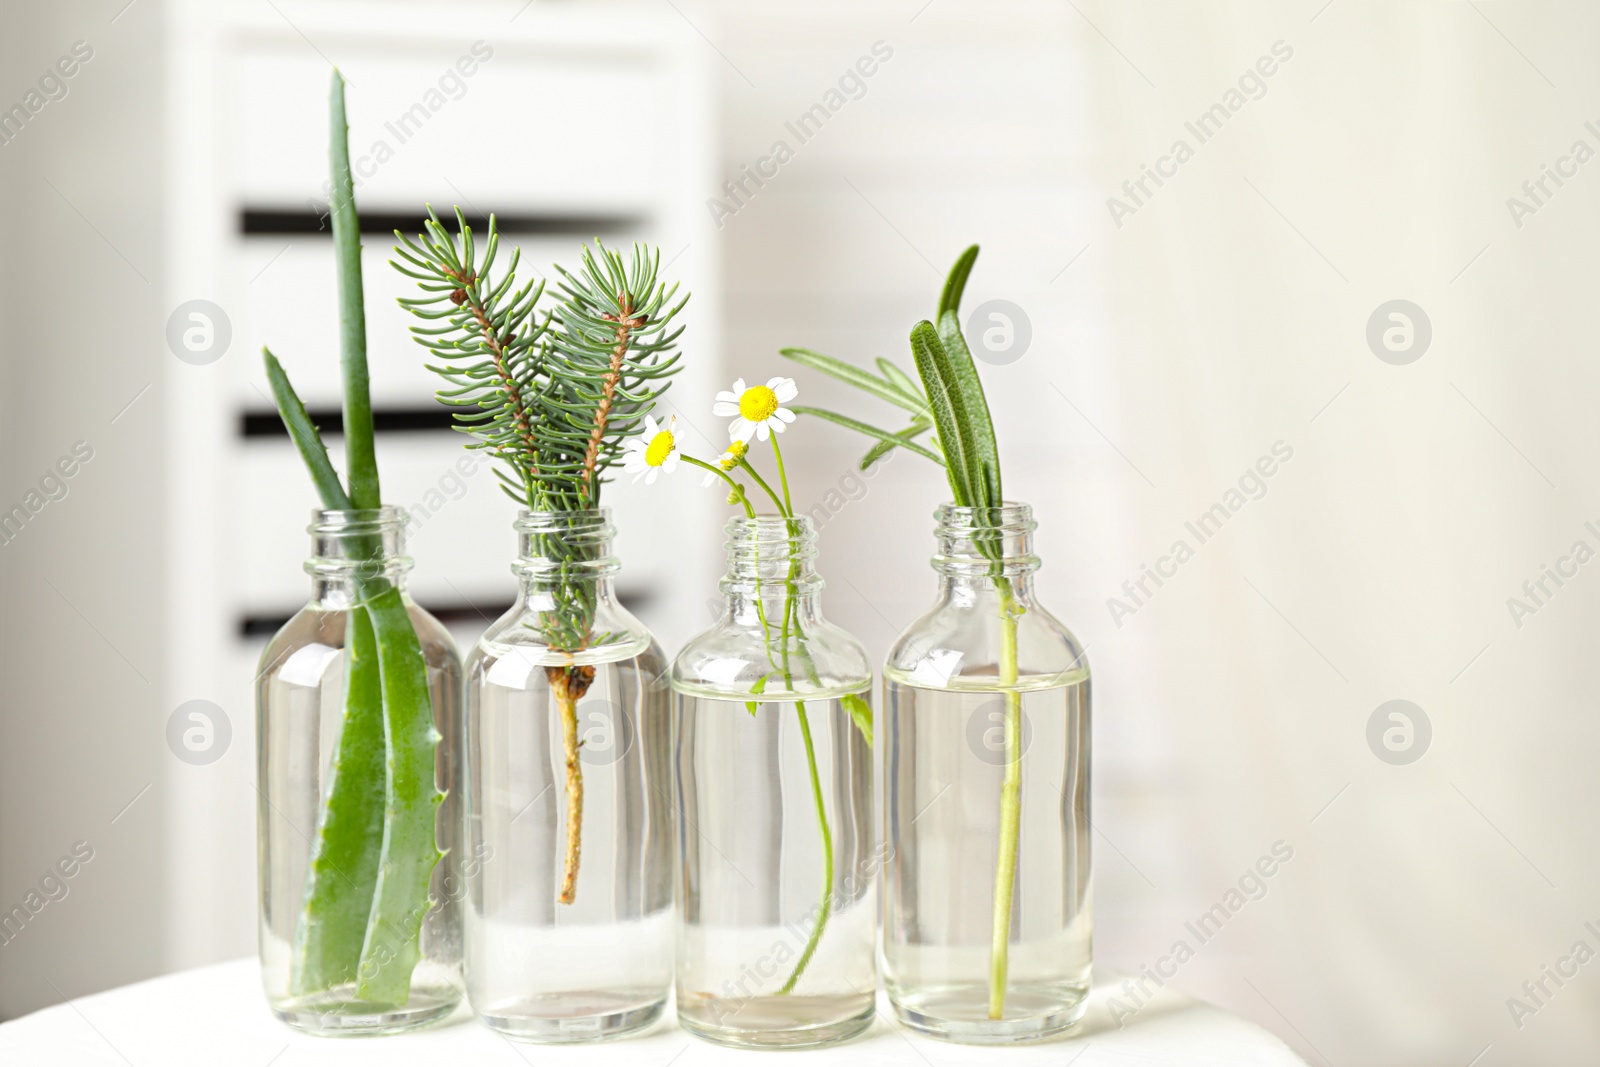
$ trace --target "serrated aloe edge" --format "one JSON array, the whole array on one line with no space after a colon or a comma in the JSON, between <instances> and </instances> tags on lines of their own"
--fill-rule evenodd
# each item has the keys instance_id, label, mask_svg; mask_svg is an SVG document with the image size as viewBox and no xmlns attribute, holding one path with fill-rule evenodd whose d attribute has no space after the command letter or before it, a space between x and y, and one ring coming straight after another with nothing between
<instances>
[{"instance_id":1,"label":"serrated aloe edge","mask_svg":"<svg viewBox=\"0 0 1600 1067\"><path fill-rule=\"evenodd\" d=\"M403 1006L409 998L412 972L420 958L420 929L431 905L429 882L441 855L435 835L436 812L443 798L434 781L438 736L421 645L400 591L384 574L381 537L356 538L352 553L372 564L361 569L345 647L346 681L342 719L317 819L301 912L297 919L291 955L290 992L307 996L354 983L356 999L374 1008ZM345 511L381 508L367 367L359 231L349 159L343 77L335 70L330 91L330 201L339 297L344 430L348 467L348 492L334 469L318 433L277 358L263 349L266 373L280 415L306 465L325 509Z\"/></svg>"},{"instance_id":2,"label":"serrated aloe edge","mask_svg":"<svg viewBox=\"0 0 1600 1067\"><path fill-rule=\"evenodd\" d=\"M973 509L978 525L991 520L1004 503L996 439L983 387L959 324L959 305L979 250L975 244L963 251L948 275L934 320L917 322L910 333L910 345L920 386L891 361L878 359L879 375L806 348L781 349L784 356L834 377L910 413L910 424L898 430L886 430L829 410L798 406L793 411L824 419L877 440L860 464L862 470L896 447L943 465L956 505ZM989 976L988 1017L997 1020L1003 1017L1007 987L1009 938L1017 866L1021 808L1022 700L1018 688L1018 616L1023 612L1001 562L998 538L980 535L973 539L978 551L993 561L991 576L998 596L1001 645L997 680L1004 697L1004 770L1000 799L999 843L996 863ZM919 444L916 439L931 429L935 432L935 448Z\"/></svg>"}]
</instances>

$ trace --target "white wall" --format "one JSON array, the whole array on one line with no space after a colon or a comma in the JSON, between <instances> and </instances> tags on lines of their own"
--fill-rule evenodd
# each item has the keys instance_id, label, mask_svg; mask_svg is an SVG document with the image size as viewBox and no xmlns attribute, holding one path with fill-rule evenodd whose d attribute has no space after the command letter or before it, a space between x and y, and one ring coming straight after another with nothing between
<instances>
[{"instance_id":1,"label":"white wall","mask_svg":"<svg viewBox=\"0 0 1600 1067\"><path fill-rule=\"evenodd\" d=\"M94 855L0 952L0 1015L9 1016L157 971L165 888L161 859L165 707L162 649L164 475L158 458L166 398L156 382L167 355L162 347L162 127L160 5L139 3L112 22L118 5L75 3L44 5L8 2L0 7L0 98L8 108L81 39L94 54L67 82L67 96L48 102L13 141L0 147L0 180L6 208L0 410L0 509L20 502L76 440L88 442L94 457L68 480L65 498L46 503L0 554L0 909L11 910L82 840Z\"/></svg>"}]
</instances>

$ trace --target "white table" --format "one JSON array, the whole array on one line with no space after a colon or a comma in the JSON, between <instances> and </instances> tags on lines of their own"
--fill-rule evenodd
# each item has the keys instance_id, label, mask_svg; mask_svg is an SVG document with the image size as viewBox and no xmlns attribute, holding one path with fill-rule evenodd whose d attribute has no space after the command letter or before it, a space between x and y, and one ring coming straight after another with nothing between
<instances>
[{"instance_id":1,"label":"white table","mask_svg":"<svg viewBox=\"0 0 1600 1067\"><path fill-rule=\"evenodd\" d=\"M728 1065L823 1063L845 1067L968 1067L975 1064L1004 1064L1008 1067L1086 1067L1184 1065L1303 1067L1303 1061L1274 1036L1211 1005L1163 989L1119 1029L1106 1002L1119 992L1110 975L1097 979L1086 1018L1071 1038L1021 1048L995 1049L953 1045L915 1037L889 1023L886 1003L876 1024L862 1039L828 1049L774 1054L728 1050L698 1041L666 1021L642 1037L590 1046L554 1047L513 1043L477 1024L465 1009L446 1023L412 1034L378 1038L317 1039L291 1031L270 1015L260 990L256 960L245 959L179 973L57 1005L0 1026L0 1063L10 1067L105 1065L109 1067L365 1067L489 1067L528 1064L581 1067L722 1067Z\"/></svg>"}]
</instances>

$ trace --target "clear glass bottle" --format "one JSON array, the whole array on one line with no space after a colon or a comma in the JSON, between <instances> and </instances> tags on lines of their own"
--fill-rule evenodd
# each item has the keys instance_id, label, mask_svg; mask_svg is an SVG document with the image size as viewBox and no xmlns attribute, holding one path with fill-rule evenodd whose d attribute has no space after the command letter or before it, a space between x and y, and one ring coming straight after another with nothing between
<instances>
[{"instance_id":1,"label":"clear glass bottle","mask_svg":"<svg viewBox=\"0 0 1600 1067\"><path fill-rule=\"evenodd\" d=\"M738 1047L810 1047L844 1040L871 1025L875 993L873 883L880 858L873 841L870 695L872 670L861 644L821 616L816 533L809 518L737 518L727 525L728 572L721 584L727 606L716 626L690 641L673 663L672 683L676 694L674 748L679 826L676 993L680 1025L711 1042Z\"/></svg>"},{"instance_id":2,"label":"clear glass bottle","mask_svg":"<svg viewBox=\"0 0 1600 1067\"><path fill-rule=\"evenodd\" d=\"M939 600L896 641L886 663L883 725L885 851L882 953L887 992L899 1020L917 1031L942 1039L981 1044L1021 1043L1061 1032L1081 1018L1090 984L1092 924L1089 809L1090 685L1087 661L1077 640L1034 599L1032 536L1037 525L1027 504L1008 504L995 510L942 506L937 513Z\"/></svg>"},{"instance_id":3,"label":"clear glass bottle","mask_svg":"<svg viewBox=\"0 0 1600 1067\"><path fill-rule=\"evenodd\" d=\"M467 872L466 975L468 999L481 1021L512 1038L551 1043L592 1042L648 1027L663 1012L672 978L671 884L670 701L665 656L648 630L616 601L612 583L620 564L610 551L614 528L607 509L566 512L523 512L518 520L520 593L513 608L489 628L467 660L465 848L478 862Z\"/></svg>"},{"instance_id":4,"label":"clear glass bottle","mask_svg":"<svg viewBox=\"0 0 1600 1067\"><path fill-rule=\"evenodd\" d=\"M460 1001L461 947L456 810L462 673L457 649L444 626L404 595L404 577L413 564L402 552L406 513L396 507L366 510L313 512L312 555L305 567L313 579L313 598L266 645L257 675L259 946L265 992L274 1014L294 1028L325 1035L392 1033L448 1016ZM435 815L435 840L443 856L432 869L428 906L420 926L420 961L411 972L409 996L403 1003L376 1003L359 995L355 978L323 987L308 978L296 955L306 938L310 906L313 841L318 841L346 738L347 643L356 629L354 608L397 590L421 645L438 742L434 753L436 786L445 795ZM377 822L368 826L381 840L383 782L376 782ZM365 912L355 916L357 937L365 924ZM373 964L368 952L352 970Z\"/></svg>"}]
</instances>

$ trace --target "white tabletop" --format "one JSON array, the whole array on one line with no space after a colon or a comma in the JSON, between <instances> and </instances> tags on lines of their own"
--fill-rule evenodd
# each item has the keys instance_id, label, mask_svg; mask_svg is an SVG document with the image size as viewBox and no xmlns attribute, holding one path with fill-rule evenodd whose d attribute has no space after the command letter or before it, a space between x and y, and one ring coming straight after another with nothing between
<instances>
[{"instance_id":1,"label":"white tabletop","mask_svg":"<svg viewBox=\"0 0 1600 1067\"><path fill-rule=\"evenodd\" d=\"M179 973L57 1005L0 1026L0 1063L22 1067L51 1064L121 1067L363 1067L453 1067L458 1064L600 1067L695 1067L733 1064L822 1062L843 1067L961 1067L1002 1062L1010 1067L1105 1067L1109 1065L1273 1065L1303 1065L1303 1061L1274 1036L1211 1005L1162 989L1119 1028L1107 1001L1120 992L1108 977L1097 978L1086 1018L1071 1038L1021 1048L995 1049L952 1045L913 1036L889 1023L886 1004L868 1034L843 1046L781 1055L728 1050L696 1040L667 1021L640 1037L590 1046L554 1047L514 1043L477 1024L465 1009L448 1022L415 1033L379 1038L316 1039L290 1030L270 1016L260 989L256 960L245 959Z\"/></svg>"}]
</instances>

